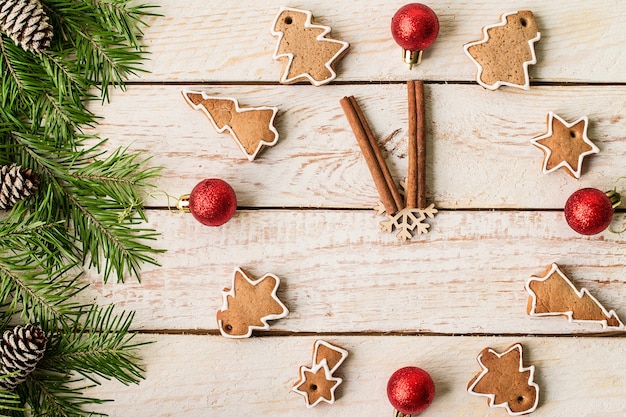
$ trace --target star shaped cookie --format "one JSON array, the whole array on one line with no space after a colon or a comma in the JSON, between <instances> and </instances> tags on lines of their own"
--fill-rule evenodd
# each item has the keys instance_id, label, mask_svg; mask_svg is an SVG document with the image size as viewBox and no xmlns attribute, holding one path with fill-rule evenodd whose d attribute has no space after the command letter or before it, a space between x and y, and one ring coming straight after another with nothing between
<instances>
[{"instance_id":1,"label":"star shaped cookie","mask_svg":"<svg viewBox=\"0 0 626 417\"><path fill-rule=\"evenodd\" d=\"M488 397L490 407L504 407L510 415L521 415L534 411L538 405L539 395L539 386L533 381L535 366L524 367L522 356L522 345L518 343L511 346L503 353L498 353L490 348L483 349L476 359L483 370L471 380L467 389L470 394Z\"/></svg>"},{"instance_id":2,"label":"star shaped cookie","mask_svg":"<svg viewBox=\"0 0 626 417\"><path fill-rule=\"evenodd\" d=\"M304 366L300 366L300 379L293 388L294 391L305 397L307 408L311 408L322 401L332 404L335 400L335 390L342 383L342 378L333 377L326 360L324 358L320 363L314 364L311 368Z\"/></svg>"},{"instance_id":3,"label":"star shaped cookie","mask_svg":"<svg viewBox=\"0 0 626 417\"><path fill-rule=\"evenodd\" d=\"M600 149L587 137L588 122L588 118L584 116L571 123L566 122L556 114L550 112L547 117L548 130L544 135L531 139L531 143L542 150L545 154L542 172L546 174L554 171L560 168L565 168L570 175L578 179L581 176L583 160L585 156L598 153Z\"/></svg>"},{"instance_id":4,"label":"star shaped cookie","mask_svg":"<svg viewBox=\"0 0 626 417\"><path fill-rule=\"evenodd\" d=\"M303 366L299 368L300 379L292 388L293 391L303 396L306 402L307 408L313 407L322 401L332 404L335 400L335 389L342 383L342 379L333 376L334 373L346 359L348 355L348 351L338 346L334 345L322 340L318 340L314 343L313 354L313 362L311 367Z\"/></svg>"}]
</instances>

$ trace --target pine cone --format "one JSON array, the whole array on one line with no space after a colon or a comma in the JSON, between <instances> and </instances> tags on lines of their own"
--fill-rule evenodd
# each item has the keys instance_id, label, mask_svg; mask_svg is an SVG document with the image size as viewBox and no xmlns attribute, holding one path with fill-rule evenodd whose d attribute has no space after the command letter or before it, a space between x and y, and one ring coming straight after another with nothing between
<instances>
[{"instance_id":1,"label":"pine cone","mask_svg":"<svg viewBox=\"0 0 626 417\"><path fill-rule=\"evenodd\" d=\"M27 375L33 371L39 361L43 358L47 342L47 339L41 327L29 324L25 326L17 326L11 330L5 331L0 342L0 375L13 374L0 379L0 387L4 388L8 390L12 390L26 379Z\"/></svg>"},{"instance_id":2,"label":"pine cone","mask_svg":"<svg viewBox=\"0 0 626 417\"><path fill-rule=\"evenodd\" d=\"M0 209L7 209L13 206L18 201L31 195L36 188L37 182L35 177L30 169L22 171L20 166L14 164L9 165L4 165L0 167Z\"/></svg>"},{"instance_id":3,"label":"pine cone","mask_svg":"<svg viewBox=\"0 0 626 417\"><path fill-rule=\"evenodd\" d=\"M20 44L23 49L38 52L45 50L49 47L53 34L49 19L44 10L39 0L0 0L0 29L6 33L16 44Z\"/></svg>"}]
</instances>

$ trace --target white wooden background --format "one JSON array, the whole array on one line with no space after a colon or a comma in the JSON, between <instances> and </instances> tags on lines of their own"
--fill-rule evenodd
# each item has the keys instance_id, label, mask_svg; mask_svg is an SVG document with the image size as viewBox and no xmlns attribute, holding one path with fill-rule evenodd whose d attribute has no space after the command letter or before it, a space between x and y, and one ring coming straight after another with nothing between
<instances>
[{"instance_id":1,"label":"white wooden background","mask_svg":"<svg viewBox=\"0 0 626 417\"><path fill-rule=\"evenodd\" d=\"M557 261L577 285L587 287L604 305L626 318L626 236L607 233L583 238L569 229L562 216L563 203L574 190L587 186L610 190L615 179L626 174L626 54L626 4L618 0L430 1L442 24L439 38L425 54L423 63L410 72L389 33L390 18L404 1L297 0L285 3L267 0L153 0L163 17L150 18L144 41L151 53L146 73L134 78L126 92L113 92L110 104L92 107L103 118L97 130L113 147L126 146L152 157L150 164L165 167L156 187L178 197L207 176L226 179L236 191L240 206L233 220L218 229L202 226L189 215L172 214L163 195L148 198L150 224L163 234L156 246L169 250L159 258L162 267L144 267L141 283L102 284L99 276L90 274L89 300L135 311L139 341L157 341L141 349L147 379L134 387L108 381L89 393L116 400L97 409L112 416L384 416L393 413L384 392L388 377L400 366L417 365L430 372L438 386L435 402L423 415L444 417L505 416L503 409L488 409L485 399L466 394L466 384L479 369L475 356L487 345L500 350L519 340L524 344L527 363L536 365L542 399L534 416L622 416L626 414L625 332L606 332L597 324L571 324L564 318L530 319L526 314L525 280ZM392 172L398 180L406 175L407 102L405 80L422 78L426 83L428 149L428 199L441 208L429 235L404 243L380 231L373 209L378 195L338 101L344 95L355 95L380 140ZM350 42L352 48L338 66L338 80L329 86L277 85L281 65L271 59L276 39L270 35L271 22L282 5L310 9L320 23L331 25L333 37ZM529 8L534 12L543 37L536 45L538 64L531 67L531 91L503 88L492 93L475 84L475 65L463 54L462 44L480 38L482 26L497 22L501 13ZM273 322L272 331L234 342L218 335L214 314L221 305L221 290L229 285L237 265L258 276L270 271L283 279L278 294L292 312L287 318ZM227 135L216 134L202 113L191 110L181 97L182 89L199 89L211 94L237 97L242 105L278 106L279 143L249 163ZM575 180L562 171L547 175L541 173L543 154L528 141L545 132L549 110L571 120L587 114L591 122L588 134L602 152L586 159L582 179ZM306 409L303 398L291 392L300 365L309 364L313 341L320 337L349 349L350 357L337 373L344 379L335 404ZM617 214L616 226L626 222L623 210Z\"/></svg>"}]
</instances>

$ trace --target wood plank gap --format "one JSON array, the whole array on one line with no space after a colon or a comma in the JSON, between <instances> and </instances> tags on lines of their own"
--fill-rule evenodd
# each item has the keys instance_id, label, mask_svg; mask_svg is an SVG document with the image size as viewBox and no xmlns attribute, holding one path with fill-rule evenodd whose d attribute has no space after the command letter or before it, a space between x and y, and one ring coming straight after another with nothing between
<instances>
[{"instance_id":1,"label":"wood plank gap","mask_svg":"<svg viewBox=\"0 0 626 417\"><path fill-rule=\"evenodd\" d=\"M626 338L626 331L615 331L559 334L557 333L538 333L534 334L522 333L483 333L479 332L471 333L459 333L395 331L387 332L368 331L354 332L300 332L278 331L271 331L261 333L253 334L252 338L291 337L360 337L364 336L373 337L414 336L443 337L536 337L563 338L605 338L609 337L618 338ZM152 330L133 330L134 333L145 335L167 335L220 336L219 330L215 329L156 329Z\"/></svg>"},{"instance_id":2,"label":"wood plank gap","mask_svg":"<svg viewBox=\"0 0 626 417\"><path fill-rule=\"evenodd\" d=\"M265 86L270 87L283 86L285 85L274 81L257 81L235 80L231 81L199 80L169 81L143 81L137 80L125 82L125 86L142 86L146 85L163 86L185 86L189 85L206 86ZM535 80L530 83L531 88L534 87L603 87L626 86L626 82L585 82L563 81L545 81ZM335 81L330 85L337 85L341 86L352 85L403 85L407 82L403 80L376 80L372 81L364 80L344 80L340 81ZM421 81L425 84L440 85L478 85L475 81L461 80L447 80L425 79ZM288 85L303 86L311 86L306 82L299 82Z\"/></svg>"}]
</instances>

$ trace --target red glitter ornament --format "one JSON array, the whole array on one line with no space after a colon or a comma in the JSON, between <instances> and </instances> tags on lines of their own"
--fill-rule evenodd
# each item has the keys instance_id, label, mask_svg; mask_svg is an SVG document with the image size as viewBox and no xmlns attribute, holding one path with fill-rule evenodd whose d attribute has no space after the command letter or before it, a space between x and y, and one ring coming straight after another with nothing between
<instances>
[{"instance_id":1,"label":"red glitter ornament","mask_svg":"<svg viewBox=\"0 0 626 417\"><path fill-rule=\"evenodd\" d=\"M181 210L189 212L201 223L208 226L219 226L229 221L233 216L237 207L237 201L235 192L231 186L226 182L217 178L210 178L202 181L193 188L190 194L182 196L179 200L178 206Z\"/></svg>"},{"instance_id":2,"label":"red glitter ornament","mask_svg":"<svg viewBox=\"0 0 626 417\"><path fill-rule=\"evenodd\" d=\"M391 32L394 39L399 46L403 48L403 60L411 66L421 63L422 52L427 48L436 40L439 30L439 22L437 16L433 10L424 4L416 3L410 3L400 8L394 15L391 22Z\"/></svg>"},{"instance_id":3,"label":"red glitter ornament","mask_svg":"<svg viewBox=\"0 0 626 417\"><path fill-rule=\"evenodd\" d=\"M399 369L392 374L387 385L387 393L389 401L395 409L394 416L399 416L415 414L419 413L427 409L433 401L435 394L435 386L433 381L429 374L421 368L409 366Z\"/></svg>"},{"instance_id":4,"label":"red glitter ornament","mask_svg":"<svg viewBox=\"0 0 626 417\"><path fill-rule=\"evenodd\" d=\"M613 217L614 208L620 205L620 195L614 191L604 192L598 189L592 188L583 188L573 193L568 199L565 204L564 211L565 218L569 226L575 231L584 235L592 235L600 233L610 225Z\"/></svg>"}]
</instances>

